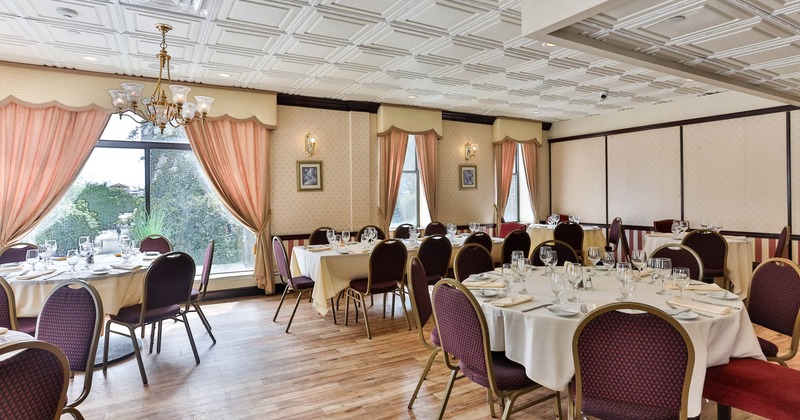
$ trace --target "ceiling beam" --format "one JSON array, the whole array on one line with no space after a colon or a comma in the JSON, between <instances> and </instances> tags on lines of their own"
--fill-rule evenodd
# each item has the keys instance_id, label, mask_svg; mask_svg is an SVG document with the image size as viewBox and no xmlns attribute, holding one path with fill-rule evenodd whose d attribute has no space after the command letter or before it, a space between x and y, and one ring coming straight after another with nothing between
<instances>
[{"instance_id":1,"label":"ceiling beam","mask_svg":"<svg viewBox=\"0 0 800 420\"><path fill-rule=\"evenodd\" d=\"M574 24L586 18L594 16L602 12L626 3L631 0L566 0L562 1L544 0L522 0L522 23L521 32L526 36L535 40L544 41L542 37L552 32Z\"/></svg>"}]
</instances>

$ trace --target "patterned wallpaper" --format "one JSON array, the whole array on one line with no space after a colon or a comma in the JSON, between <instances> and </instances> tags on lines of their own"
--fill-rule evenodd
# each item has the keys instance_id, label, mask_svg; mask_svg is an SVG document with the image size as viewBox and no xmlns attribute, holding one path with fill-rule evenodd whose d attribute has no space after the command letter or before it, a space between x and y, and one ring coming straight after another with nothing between
<instances>
[{"instance_id":1,"label":"patterned wallpaper","mask_svg":"<svg viewBox=\"0 0 800 420\"><path fill-rule=\"evenodd\" d=\"M800 112L794 111L790 113L791 117L791 159L792 187L791 191L792 201L792 223L794 234L800 233Z\"/></svg>"},{"instance_id":2,"label":"patterned wallpaper","mask_svg":"<svg viewBox=\"0 0 800 420\"><path fill-rule=\"evenodd\" d=\"M606 223L605 188L605 144L603 136L575 141L570 141L551 144L552 198L552 208L553 212L566 214L570 213L579 214L582 222L597 223Z\"/></svg>"},{"instance_id":3,"label":"patterned wallpaper","mask_svg":"<svg viewBox=\"0 0 800 420\"><path fill-rule=\"evenodd\" d=\"M608 181L609 218L622 217L623 224L632 225L651 226L653 220L672 218L680 218L681 205L680 188L680 127L674 127L608 136Z\"/></svg>"},{"instance_id":4,"label":"patterned wallpaper","mask_svg":"<svg viewBox=\"0 0 800 420\"><path fill-rule=\"evenodd\" d=\"M537 159L538 166L537 171L539 179L538 183L539 191L539 199L535 202L536 208L536 216L539 221L545 220L550 211L550 180L549 169L550 171L549 152L550 147L549 140L549 132L543 131L543 146L538 150Z\"/></svg>"},{"instance_id":5,"label":"patterned wallpaper","mask_svg":"<svg viewBox=\"0 0 800 420\"><path fill-rule=\"evenodd\" d=\"M699 226L701 220L722 224L724 230L778 233L787 220L786 189L786 139L785 114L777 113L751 117L684 126L684 171L685 217L692 226Z\"/></svg>"}]
</instances>

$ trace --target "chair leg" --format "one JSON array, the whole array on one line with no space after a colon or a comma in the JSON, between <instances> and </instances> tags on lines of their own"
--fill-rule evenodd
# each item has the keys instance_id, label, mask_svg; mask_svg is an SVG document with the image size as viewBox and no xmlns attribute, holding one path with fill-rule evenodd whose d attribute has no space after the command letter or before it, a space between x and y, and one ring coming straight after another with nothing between
<instances>
[{"instance_id":1,"label":"chair leg","mask_svg":"<svg viewBox=\"0 0 800 420\"><path fill-rule=\"evenodd\" d=\"M215 344L216 344L216 340L211 330L211 326L203 312L199 304L195 302L195 303L192 304L199 316L210 337Z\"/></svg>"},{"instance_id":2,"label":"chair leg","mask_svg":"<svg viewBox=\"0 0 800 420\"><path fill-rule=\"evenodd\" d=\"M412 327L409 319L405 304L406 296L404 288L405 287L401 285L400 291L400 295L401 305L404 317L407 324L408 330L411 331Z\"/></svg>"},{"instance_id":3,"label":"chair leg","mask_svg":"<svg viewBox=\"0 0 800 420\"><path fill-rule=\"evenodd\" d=\"M111 333L110 328L111 320L108 320L105 325L105 330L104 328L105 334L104 344L103 359L102 371L106 374L107 368L107 364L109 348L110 335Z\"/></svg>"},{"instance_id":4,"label":"chair leg","mask_svg":"<svg viewBox=\"0 0 800 420\"><path fill-rule=\"evenodd\" d=\"M280 299L279 304L276 310L275 314L273 318L273 322L276 322L276 320L287 293L289 289L289 285L286 285Z\"/></svg>"},{"instance_id":5,"label":"chair leg","mask_svg":"<svg viewBox=\"0 0 800 420\"><path fill-rule=\"evenodd\" d=\"M79 420L83 420L85 419L80 411L76 410L78 409L74 407L67 407L62 410L62 415L65 414L70 414L74 419Z\"/></svg>"},{"instance_id":6,"label":"chair leg","mask_svg":"<svg viewBox=\"0 0 800 420\"><path fill-rule=\"evenodd\" d=\"M302 298L302 297L304 290L300 290L298 294L289 322L287 325L285 332L288 333L297 309Z\"/></svg>"},{"instance_id":7,"label":"chair leg","mask_svg":"<svg viewBox=\"0 0 800 420\"><path fill-rule=\"evenodd\" d=\"M155 334L157 323L158 322L154 322L151 326L150 342L149 347L149 353L152 354L153 348L155 341Z\"/></svg>"},{"instance_id":8,"label":"chair leg","mask_svg":"<svg viewBox=\"0 0 800 420\"><path fill-rule=\"evenodd\" d=\"M385 292L383 295L383 315L382 313L383 318L386 318L386 298L387 294ZM393 302L392 302L393 304L395 303Z\"/></svg>"},{"instance_id":9,"label":"chair leg","mask_svg":"<svg viewBox=\"0 0 800 420\"><path fill-rule=\"evenodd\" d=\"M129 330L130 334L129 336L131 339L140 372L143 384L148 384L147 379L143 364L143 362L141 354L135 334L134 328L127 326Z\"/></svg>"},{"instance_id":10,"label":"chair leg","mask_svg":"<svg viewBox=\"0 0 800 420\"><path fill-rule=\"evenodd\" d=\"M446 388L444 397L443 397L439 412L437 418L438 420L442 420L452 389L456 376L458 372L457 370L452 370L452 372Z\"/></svg>"},{"instance_id":11,"label":"chair leg","mask_svg":"<svg viewBox=\"0 0 800 420\"><path fill-rule=\"evenodd\" d=\"M363 309L364 314L364 320L366 327L368 339L372 338L369 324L368 313L366 306L366 301L365 296L359 294L359 295Z\"/></svg>"},{"instance_id":12,"label":"chair leg","mask_svg":"<svg viewBox=\"0 0 800 420\"><path fill-rule=\"evenodd\" d=\"M348 325L349 313L349 306L350 296L349 292L347 292L345 298L345 314L344 325L346 326Z\"/></svg>"},{"instance_id":13,"label":"chair leg","mask_svg":"<svg viewBox=\"0 0 800 420\"><path fill-rule=\"evenodd\" d=\"M435 348L431 353L428 360L426 365L421 375L417 385L413 393L410 401L407 407L412 410L415 401L417 397L419 391L431 368L434 361L440 350L440 348Z\"/></svg>"},{"instance_id":14,"label":"chair leg","mask_svg":"<svg viewBox=\"0 0 800 420\"><path fill-rule=\"evenodd\" d=\"M358 323L358 313L359 315L358 304L359 302L355 295L354 297L353 295L353 304L355 313L354 317L355 319L355 323ZM366 312L366 307L365 302L362 306L365 312ZM363 298L359 293L359 297Z\"/></svg>"},{"instance_id":15,"label":"chair leg","mask_svg":"<svg viewBox=\"0 0 800 420\"><path fill-rule=\"evenodd\" d=\"M497 417L495 410L494 401L493 395L490 388L486 388L487 396L487 400L489 404L490 410L490 415L493 419ZM502 405L503 401L501 397L500 402L501 408L502 410Z\"/></svg>"},{"instance_id":16,"label":"chair leg","mask_svg":"<svg viewBox=\"0 0 800 420\"><path fill-rule=\"evenodd\" d=\"M196 346L193 337L185 311L181 313L187 333L197 365L199 365L200 361ZM159 336L160 334L161 327L159 328Z\"/></svg>"},{"instance_id":17,"label":"chair leg","mask_svg":"<svg viewBox=\"0 0 800 420\"><path fill-rule=\"evenodd\" d=\"M332 297L330 300L330 304L333 320L335 325L337 324L336 315L336 313L338 309L338 304L335 308L334 305L334 301Z\"/></svg>"},{"instance_id":18,"label":"chair leg","mask_svg":"<svg viewBox=\"0 0 800 420\"><path fill-rule=\"evenodd\" d=\"M159 321L158 324L157 344L156 349L157 347L157 353L159 353L160 354L162 339L163 326L162 321ZM188 322L185 316L184 317L184 322Z\"/></svg>"}]
</instances>

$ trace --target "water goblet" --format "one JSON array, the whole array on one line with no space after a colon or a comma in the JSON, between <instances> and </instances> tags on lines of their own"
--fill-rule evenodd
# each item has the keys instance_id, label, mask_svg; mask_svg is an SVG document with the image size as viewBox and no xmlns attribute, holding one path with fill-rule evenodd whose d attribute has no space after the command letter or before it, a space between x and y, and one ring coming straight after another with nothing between
<instances>
[{"instance_id":1,"label":"water goblet","mask_svg":"<svg viewBox=\"0 0 800 420\"><path fill-rule=\"evenodd\" d=\"M641 249L632 251L631 260L633 264L639 272L640 278L643 269L647 261L647 256L645 251Z\"/></svg>"},{"instance_id":2,"label":"water goblet","mask_svg":"<svg viewBox=\"0 0 800 420\"><path fill-rule=\"evenodd\" d=\"M36 263L39 261L39 253L38 249L31 249L26 251L26 262L31 265L31 270L35 270Z\"/></svg>"},{"instance_id":3,"label":"water goblet","mask_svg":"<svg viewBox=\"0 0 800 420\"><path fill-rule=\"evenodd\" d=\"M72 249L67 251L66 261L71 267L71 272L75 272L75 266L79 263L80 259L78 250L74 249Z\"/></svg>"},{"instance_id":4,"label":"water goblet","mask_svg":"<svg viewBox=\"0 0 800 420\"><path fill-rule=\"evenodd\" d=\"M616 300L620 301L625 302L630 300L630 296L634 293L636 287L636 283L633 279L632 272L628 271L620 278L618 286L621 293L621 296Z\"/></svg>"},{"instance_id":5,"label":"water goblet","mask_svg":"<svg viewBox=\"0 0 800 420\"><path fill-rule=\"evenodd\" d=\"M568 217L568 221L570 222L574 222L574 214L569 214Z\"/></svg>"},{"instance_id":6,"label":"water goblet","mask_svg":"<svg viewBox=\"0 0 800 420\"><path fill-rule=\"evenodd\" d=\"M539 248L539 257L543 264L549 268L549 263L551 258L551 254L552 248L548 246L543 246ZM542 276L547 276L549 271L550 270L545 270L545 273L542 274Z\"/></svg>"},{"instance_id":7,"label":"water goblet","mask_svg":"<svg viewBox=\"0 0 800 420\"><path fill-rule=\"evenodd\" d=\"M564 275L561 273L549 273L550 279L550 283L551 289L556 299L550 302L557 304L564 304L565 302L560 297L566 288L566 283Z\"/></svg>"},{"instance_id":8,"label":"water goblet","mask_svg":"<svg viewBox=\"0 0 800 420\"><path fill-rule=\"evenodd\" d=\"M678 220L673 220L673 222L671 226L672 238L675 239L679 239L680 229L681 231L680 225L680 221Z\"/></svg>"},{"instance_id":9,"label":"water goblet","mask_svg":"<svg viewBox=\"0 0 800 420\"><path fill-rule=\"evenodd\" d=\"M672 271L673 280L675 284L678 288L680 292L680 297L683 298L683 291L688 285L690 281L690 269L686 267L675 267Z\"/></svg>"},{"instance_id":10,"label":"water goblet","mask_svg":"<svg viewBox=\"0 0 800 420\"><path fill-rule=\"evenodd\" d=\"M595 246L587 248L587 259L592 263L587 270L587 274L591 274L591 269L595 267L602 257L600 248Z\"/></svg>"},{"instance_id":11,"label":"water goblet","mask_svg":"<svg viewBox=\"0 0 800 420\"><path fill-rule=\"evenodd\" d=\"M512 264L510 263L503 263L501 267L501 272L504 277L513 275L512 268Z\"/></svg>"},{"instance_id":12,"label":"water goblet","mask_svg":"<svg viewBox=\"0 0 800 420\"><path fill-rule=\"evenodd\" d=\"M651 280L647 283L653 285L659 284L659 280L658 275L659 275L658 264L658 259L652 257L647 260L646 266L647 266L649 270L651 275Z\"/></svg>"},{"instance_id":13,"label":"water goblet","mask_svg":"<svg viewBox=\"0 0 800 420\"><path fill-rule=\"evenodd\" d=\"M603 265L607 272L606 276L607 275L611 275L611 270L614 266L616 261L615 256L613 252L605 252L603 255L602 261Z\"/></svg>"},{"instance_id":14,"label":"water goblet","mask_svg":"<svg viewBox=\"0 0 800 420\"><path fill-rule=\"evenodd\" d=\"M45 246L47 249L50 261L51 262L52 262L52 258L55 256L58 249L57 242L56 240L46 240L45 242Z\"/></svg>"},{"instance_id":15,"label":"water goblet","mask_svg":"<svg viewBox=\"0 0 800 420\"><path fill-rule=\"evenodd\" d=\"M349 242L351 234L350 231L342 231L341 233L341 237L343 241L345 244Z\"/></svg>"},{"instance_id":16,"label":"water goblet","mask_svg":"<svg viewBox=\"0 0 800 420\"><path fill-rule=\"evenodd\" d=\"M529 294L529 291L527 289L527 281L531 272L533 267L532 268L531 262L529 258L521 258L517 260L519 273L523 285L522 289L520 293L525 294Z\"/></svg>"},{"instance_id":17,"label":"water goblet","mask_svg":"<svg viewBox=\"0 0 800 420\"><path fill-rule=\"evenodd\" d=\"M683 233L687 232L689 227L689 222L685 220L680 220L679 222L680 232Z\"/></svg>"},{"instance_id":18,"label":"water goblet","mask_svg":"<svg viewBox=\"0 0 800 420\"><path fill-rule=\"evenodd\" d=\"M517 267L517 263L520 258L524 258L524 252L520 250L513 250L511 253L511 262L513 267Z\"/></svg>"},{"instance_id":19,"label":"water goblet","mask_svg":"<svg viewBox=\"0 0 800 420\"><path fill-rule=\"evenodd\" d=\"M671 276L672 270L672 264L670 258L657 258L658 262L657 269L659 273L659 277L661 278L661 290L658 291L657 294L662 295L670 295L670 293L666 291L665 287L665 283L667 279Z\"/></svg>"},{"instance_id":20,"label":"water goblet","mask_svg":"<svg viewBox=\"0 0 800 420\"><path fill-rule=\"evenodd\" d=\"M573 218L574 223L579 224L580 224L580 220L581 218L579 214L575 214L574 213Z\"/></svg>"},{"instance_id":21,"label":"water goblet","mask_svg":"<svg viewBox=\"0 0 800 420\"><path fill-rule=\"evenodd\" d=\"M47 247L45 244L41 244L39 245L38 246L39 254L39 258L45 268L49 267L48 266L49 260L49 252Z\"/></svg>"},{"instance_id":22,"label":"water goblet","mask_svg":"<svg viewBox=\"0 0 800 420\"><path fill-rule=\"evenodd\" d=\"M547 265L551 273L554 272L554 269L558 262L558 255L556 251L551 249L549 252L549 261Z\"/></svg>"},{"instance_id":23,"label":"water goblet","mask_svg":"<svg viewBox=\"0 0 800 420\"><path fill-rule=\"evenodd\" d=\"M572 298L568 299L569 302L579 303L583 301L577 297L577 290L580 282L582 278L583 271L581 265L575 263L565 262L565 273L569 282L572 286L573 294Z\"/></svg>"},{"instance_id":24,"label":"water goblet","mask_svg":"<svg viewBox=\"0 0 800 420\"><path fill-rule=\"evenodd\" d=\"M615 276L616 276L618 280L624 275L632 271L631 265L629 262L621 261L616 264L615 271Z\"/></svg>"},{"instance_id":25,"label":"water goblet","mask_svg":"<svg viewBox=\"0 0 800 420\"><path fill-rule=\"evenodd\" d=\"M328 229L326 232L326 237L330 245L332 246L335 238L335 230L331 229Z\"/></svg>"}]
</instances>

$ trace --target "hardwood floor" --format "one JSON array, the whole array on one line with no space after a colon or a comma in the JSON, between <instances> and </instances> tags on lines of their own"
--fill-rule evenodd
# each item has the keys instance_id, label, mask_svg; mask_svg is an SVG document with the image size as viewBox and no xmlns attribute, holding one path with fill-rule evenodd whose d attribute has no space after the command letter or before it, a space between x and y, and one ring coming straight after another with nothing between
<instances>
[{"instance_id":1,"label":"hardwood floor","mask_svg":"<svg viewBox=\"0 0 800 420\"><path fill-rule=\"evenodd\" d=\"M325 319L315 313L307 300L301 303L289 334L284 333L294 299L290 294L276 324L272 320L279 296L241 298L237 300L208 302L203 306L218 341L214 346L197 316L191 313L191 323L201 360L196 366L183 325L179 323L165 323L161 354L148 354L145 338L143 359L150 385L142 386L135 358L108 367L108 374L96 370L91 395L79 408L87 419L248 419L309 418L430 419L436 416L449 373L442 363L435 363L412 410L405 408L429 354L418 342L416 331L408 331L398 304L395 317L381 318L381 300L377 296L369 315L374 339L367 340L362 317L358 324L342 325L343 309L340 313L339 325L333 325L329 314ZM485 389L464 379L456 382L447 409L446 418L471 419L490 419ZM548 402L519 413L515 418L554 418L553 404ZM705 403L701 419L716 419L715 403ZM734 410L734 419L753 419L757 417ZM82 376L78 374L70 395L81 386ZM566 396L562 394L562 406L566 417Z\"/></svg>"}]
</instances>

